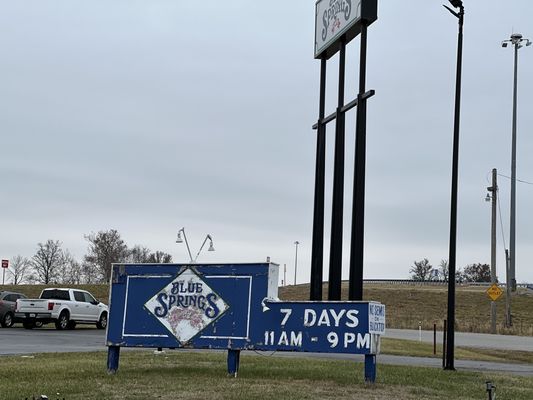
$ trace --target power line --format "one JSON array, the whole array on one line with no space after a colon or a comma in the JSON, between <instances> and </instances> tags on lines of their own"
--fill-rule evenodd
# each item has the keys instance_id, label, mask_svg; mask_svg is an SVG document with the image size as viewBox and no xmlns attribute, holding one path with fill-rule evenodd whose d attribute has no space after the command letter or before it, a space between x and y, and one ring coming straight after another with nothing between
<instances>
[{"instance_id":1,"label":"power line","mask_svg":"<svg viewBox=\"0 0 533 400\"><path fill-rule=\"evenodd\" d=\"M506 248L505 236L503 226L503 222L502 218L500 201L500 197L498 194L497 198L498 208L499 212L500 224L502 236L502 239L504 247L504 253ZM497 187L497 192L499 192L499 190Z\"/></svg>"},{"instance_id":2,"label":"power line","mask_svg":"<svg viewBox=\"0 0 533 400\"><path fill-rule=\"evenodd\" d=\"M529 182L524 180L516 179L517 182L524 183L529 185L533 185L533 182ZM511 179L511 177L501 174L499 174L497 175L505 178L510 179Z\"/></svg>"}]
</instances>

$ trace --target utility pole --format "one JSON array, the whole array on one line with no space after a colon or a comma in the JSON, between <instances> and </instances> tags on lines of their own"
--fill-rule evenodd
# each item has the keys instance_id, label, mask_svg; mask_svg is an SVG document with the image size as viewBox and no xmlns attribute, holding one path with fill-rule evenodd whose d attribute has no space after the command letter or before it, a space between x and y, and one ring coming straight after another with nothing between
<instances>
[{"instance_id":1,"label":"utility pole","mask_svg":"<svg viewBox=\"0 0 533 400\"><path fill-rule=\"evenodd\" d=\"M286 276L286 270L287 272L286 264L284 264L284 271L283 286L286 286L287 285Z\"/></svg>"},{"instance_id":2,"label":"utility pole","mask_svg":"<svg viewBox=\"0 0 533 400\"><path fill-rule=\"evenodd\" d=\"M490 196L492 200L491 227L491 283L496 285L496 226L497 204L497 194L498 190L497 183L497 170L492 168L492 186L486 188L491 194ZM491 301L491 333L496 334L497 305L495 301Z\"/></svg>"},{"instance_id":3,"label":"utility pole","mask_svg":"<svg viewBox=\"0 0 533 400\"><path fill-rule=\"evenodd\" d=\"M294 281L294 285L296 285L297 271L297 265L298 249L299 241L296 241L294 242L295 246L295 264Z\"/></svg>"},{"instance_id":4,"label":"utility pole","mask_svg":"<svg viewBox=\"0 0 533 400\"><path fill-rule=\"evenodd\" d=\"M510 261L509 253L508 249L505 249L506 265L506 327L512 327L511 306L511 302L512 290L510 280L511 280Z\"/></svg>"},{"instance_id":5,"label":"utility pole","mask_svg":"<svg viewBox=\"0 0 533 400\"><path fill-rule=\"evenodd\" d=\"M510 216L510 280L506 283L511 285L512 292L516 291L516 204L516 148L517 138L516 134L517 120L517 80L518 58L518 50L524 46L529 46L533 43L529 39L525 39L520 33L515 33L511 35L510 39L502 42L502 47L506 48L509 43L514 47L514 69L513 92L512 132L511 170L511 193Z\"/></svg>"}]
</instances>

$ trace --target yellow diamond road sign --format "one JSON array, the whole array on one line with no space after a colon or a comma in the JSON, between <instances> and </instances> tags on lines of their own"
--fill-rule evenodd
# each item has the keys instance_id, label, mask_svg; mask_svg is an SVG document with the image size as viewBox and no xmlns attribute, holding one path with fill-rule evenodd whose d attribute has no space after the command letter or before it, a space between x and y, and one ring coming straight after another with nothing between
<instances>
[{"instance_id":1,"label":"yellow diamond road sign","mask_svg":"<svg viewBox=\"0 0 533 400\"><path fill-rule=\"evenodd\" d=\"M486 292L493 302L500 298L503 293L503 290L496 284L492 284L486 291Z\"/></svg>"}]
</instances>

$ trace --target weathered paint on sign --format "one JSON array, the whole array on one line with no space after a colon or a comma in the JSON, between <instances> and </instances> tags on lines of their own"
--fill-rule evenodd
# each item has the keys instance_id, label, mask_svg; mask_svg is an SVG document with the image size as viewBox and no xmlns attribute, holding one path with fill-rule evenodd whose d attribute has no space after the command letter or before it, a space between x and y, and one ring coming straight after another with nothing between
<instances>
[{"instance_id":1,"label":"weathered paint on sign","mask_svg":"<svg viewBox=\"0 0 533 400\"><path fill-rule=\"evenodd\" d=\"M277 297L277 265L261 264L199 265L114 265L110 305L110 314L107 345L159 347L178 347L307 351L316 352L342 352L368 354L374 352L369 343L371 335L384 332L385 307L379 303L359 302L281 302Z\"/></svg>"},{"instance_id":2,"label":"weathered paint on sign","mask_svg":"<svg viewBox=\"0 0 533 400\"><path fill-rule=\"evenodd\" d=\"M376 354L375 341L370 331L369 308L369 302L329 302L293 302L265 301L264 306L265 325L262 343L255 344L257 348L265 350L322 352L331 353ZM384 318L385 307L381 309Z\"/></svg>"},{"instance_id":3,"label":"weathered paint on sign","mask_svg":"<svg viewBox=\"0 0 533 400\"><path fill-rule=\"evenodd\" d=\"M108 368L111 372L118 369L119 347L196 348L223 349L229 351L228 360L232 360L230 371L238 369L238 352L243 349L362 354L373 356L369 365L375 366L375 355L379 350L379 335L385 331L385 305L373 302L280 302L277 296L278 265L258 262L258 264L121 264L113 265L110 296L110 313L107 333L108 357Z\"/></svg>"},{"instance_id":4,"label":"weathered paint on sign","mask_svg":"<svg viewBox=\"0 0 533 400\"><path fill-rule=\"evenodd\" d=\"M360 33L362 23L368 25L377 19L377 0L317 0L315 7L315 59L325 55L327 59L332 56L338 49L338 42L345 35L347 43Z\"/></svg>"}]
</instances>

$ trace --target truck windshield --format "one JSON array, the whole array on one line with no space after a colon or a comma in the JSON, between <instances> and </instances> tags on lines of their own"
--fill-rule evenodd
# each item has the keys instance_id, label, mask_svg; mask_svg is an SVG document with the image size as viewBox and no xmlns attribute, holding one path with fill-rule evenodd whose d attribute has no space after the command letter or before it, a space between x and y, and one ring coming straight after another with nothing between
<instances>
[{"instance_id":1,"label":"truck windshield","mask_svg":"<svg viewBox=\"0 0 533 400\"><path fill-rule=\"evenodd\" d=\"M50 289L52 290L44 290L39 298L44 299L65 300L70 300L69 294L68 291L64 290Z\"/></svg>"}]
</instances>

